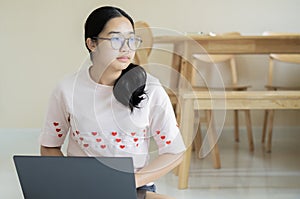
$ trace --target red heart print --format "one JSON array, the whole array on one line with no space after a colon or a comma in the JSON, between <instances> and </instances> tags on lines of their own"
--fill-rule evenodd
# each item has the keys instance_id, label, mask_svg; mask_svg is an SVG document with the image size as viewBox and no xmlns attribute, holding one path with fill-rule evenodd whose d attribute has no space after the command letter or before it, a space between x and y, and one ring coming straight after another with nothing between
<instances>
[{"instance_id":1,"label":"red heart print","mask_svg":"<svg viewBox=\"0 0 300 199\"><path fill-rule=\"evenodd\" d=\"M125 145L120 145L120 148L123 149L125 148Z\"/></svg>"},{"instance_id":2,"label":"red heart print","mask_svg":"<svg viewBox=\"0 0 300 199\"><path fill-rule=\"evenodd\" d=\"M140 145L137 143L136 146L137 147Z\"/></svg>"},{"instance_id":3,"label":"red heart print","mask_svg":"<svg viewBox=\"0 0 300 199\"><path fill-rule=\"evenodd\" d=\"M85 144L82 146L87 147L89 146L89 144Z\"/></svg>"},{"instance_id":4,"label":"red heart print","mask_svg":"<svg viewBox=\"0 0 300 199\"><path fill-rule=\"evenodd\" d=\"M53 122L54 127L55 126L58 126L60 124L57 122Z\"/></svg>"},{"instance_id":5,"label":"red heart print","mask_svg":"<svg viewBox=\"0 0 300 199\"><path fill-rule=\"evenodd\" d=\"M112 132L112 136L116 136L117 134L117 132Z\"/></svg>"},{"instance_id":6,"label":"red heart print","mask_svg":"<svg viewBox=\"0 0 300 199\"><path fill-rule=\"evenodd\" d=\"M56 128L56 132L60 132L62 130L60 128Z\"/></svg>"},{"instance_id":7,"label":"red heart print","mask_svg":"<svg viewBox=\"0 0 300 199\"><path fill-rule=\"evenodd\" d=\"M167 136L161 136L161 138L163 141L166 137Z\"/></svg>"},{"instance_id":8,"label":"red heart print","mask_svg":"<svg viewBox=\"0 0 300 199\"><path fill-rule=\"evenodd\" d=\"M166 144L171 144L171 140L167 140L169 141L166 141Z\"/></svg>"},{"instance_id":9,"label":"red heart print","mask_svg":"<svg viewBox=\"0 0 300 199\"><path fill-rule=\"evenodd\" d=\"M159 135L160 133L159 129L157 132L156 130L156 134Z\"/></svg>"},{"instance_id":10,"label":"red heart print","mask_svg":"<svg viewBox=\"0 0 300 199\"><path fill-rule=\"evenodd\" d=\"M101 138L97 138L96 141L97 142L101 142L103 140Z\"/></svg>"},{"instance_id":11,"label":"red heart print","mask_svg":"<svg viewBox=\"0 0 300 199\"><path fill-rule=\"evenodd\" d=\"M97 135L97 132L92 132L92 135L95 136Z\"/></svg>"},{"instance_id":12,"label":"red heart print","mask_svg":"<svg viewBox=\"0 0 300 199\"><path fill-rule=\"evenodd\" d=\"M79 135L81 133L78 131L76 131L76 134Z\"/></svg>"},{"instance_id":13,"label":"red heart print","mask_svg":"<svg viewBox=\"0 0 300 199\"><path fill-rule=\"evenodd\" d=\"M134 136L136 135L136 132L131 132L131 135Z\"/></svg>"},{"instance_id":14,"label":"red heart print","mask_svg":"<svg viewBox=\"0 0 300 199\"><path fill-rule=\"evenodd\" d=\"M79 138L82 142L84 138L82 137Z\"/></svg>"},{"instance_id":15,"label":"red heart print","mask_svg":"<svg viewBox=\"0 0 300 199\"><path fill-rule=\"evenodd\" d=\"M136 142L138 141L138 138L135 138L133 139L135 143Z\"/></svg>"},{"instance_id":16,"label":"red heart print","mask_svg":"<svg viewBox=\"0 0 300 199\"><path fill-rule=\"evenodd\" d=\"M58 134L58 137L62 137L64 135L62 134Z\"/></svg>"},{"instance_id":17,"label":"red heart print","mask_svg":"<svg viewBox=\"0 0 300 199\"><path fill-rule=\"evenodd\" d=\"M114 140L116 140L116 142L121 142L121 140L122 139L118 138Z\"/></svg>"},{"instance_id":18,"label":"red heart print","mask_svg":"<svg viewBox=\"0 0 300 199\"><path fill-rule=\"evenodd\" d=\"M106 147L106 145L101 145L100 147L103 149L107 148Z\"/></svg>"}]
</instances>

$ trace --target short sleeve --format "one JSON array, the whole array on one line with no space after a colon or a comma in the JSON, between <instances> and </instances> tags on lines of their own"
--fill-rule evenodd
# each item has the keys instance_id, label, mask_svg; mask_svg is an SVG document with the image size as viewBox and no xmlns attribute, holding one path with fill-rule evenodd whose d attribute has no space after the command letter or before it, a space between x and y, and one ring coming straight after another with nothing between
<instances>
[{"instance_id":1,"label":"short sleeve","mask_svg":"<svg viewBox=\"0 0 300 199\"><path fill-rule=\"evenodd\" d=\"M49 100L48 110L46 114L44 125L39 139L40 145L48 147L57 147L61 146L64 142L65 138L68 133L70 126L70 119L66 106L66 102L60 89L57 87L52 93Z\"/></svg>"},{"instance_id":2,"label":"short sleeve","mask_svg":"<svg viewBox=\"0 0 300 199\"><path fill-rule=\"evenodd\" d=\"M159 153L160 154L168 153L175 154L185 151L186 148L183 141L176 119L172 105L168 96L162 86L156 85L154 91L152 96L151 94L152 99L150 115L151 115L150 124L150 131L158 147Z\"/></svg>"}]
</instances>

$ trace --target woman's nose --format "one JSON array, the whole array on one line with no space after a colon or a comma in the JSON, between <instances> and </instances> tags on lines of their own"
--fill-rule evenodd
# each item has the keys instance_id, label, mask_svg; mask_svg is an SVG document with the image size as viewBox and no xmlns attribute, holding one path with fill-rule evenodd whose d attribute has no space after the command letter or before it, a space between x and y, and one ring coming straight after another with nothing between
<instances>
[{"instance_id":1,"label":"woman's nose","mask_svg":"<svg viewBox=\"0 0 300 199\"><path fill-rule=\"evenodd\" d=\"M120 49L121 52L127 52L131 49L129 47L128 42L129 41L125 40L122 45Z\"/></svg>"}]
</instances>

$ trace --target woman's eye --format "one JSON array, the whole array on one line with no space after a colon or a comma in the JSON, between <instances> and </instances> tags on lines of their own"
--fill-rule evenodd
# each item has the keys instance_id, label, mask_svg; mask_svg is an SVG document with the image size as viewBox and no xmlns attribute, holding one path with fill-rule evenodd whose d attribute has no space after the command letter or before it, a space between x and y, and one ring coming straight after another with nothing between
<instances>
[{"instance_id":1,"label":"woman's eye","mask_svg":"<svg viewBox=\"0 0 300 199\"><path fill-rule=\"evenodd\" d=\"M123 40L119 37L112 37L111 39L114 41L120 41Z\"/></svg>"},{"instance_id":2,"label":"woman's eye","mask_svg":"<svg viewBox=\"0 0 300 199\"><path fill-rule=\"evenodd\" d=\"M135 42L135 38L134 37L130 37L129 40L131 42Z\"/></svg>"}]
</instances>

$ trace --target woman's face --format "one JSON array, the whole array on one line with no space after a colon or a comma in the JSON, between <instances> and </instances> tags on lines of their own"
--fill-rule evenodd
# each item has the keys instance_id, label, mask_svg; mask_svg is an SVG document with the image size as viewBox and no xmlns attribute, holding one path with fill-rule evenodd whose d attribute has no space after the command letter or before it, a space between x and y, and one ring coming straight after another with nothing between
<instances>
[{"instance_id":1,"label":"woman's face","mask_svg":"<svg viewBox=\"0 0 300 199\"><path fill-rule=\"evenodd\" d=\"M130 64L134 57L135 51L130 49L128 45L128 40L125 41L124 45L117 49L116 50L116 46L113 46L110 40L98 39L98 44L94 51L93 58L94 64L99 64L103 67L105 67L104 71L109 68L112 71L119 71L125 69ZM118 37L122 38L123 37L126 39L134 35L134 31L132 26L130 22L127 18L123 17L116 17L108 21L103 30L98 36L98 38L106 38L110 39L113 37Z\"/></svg>"}]
</instances>

